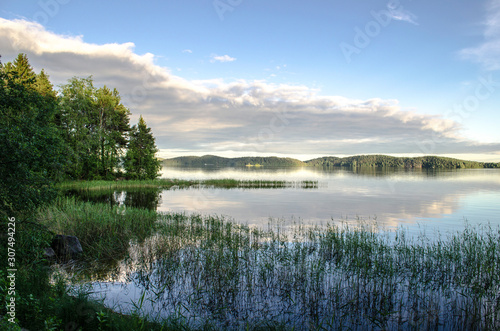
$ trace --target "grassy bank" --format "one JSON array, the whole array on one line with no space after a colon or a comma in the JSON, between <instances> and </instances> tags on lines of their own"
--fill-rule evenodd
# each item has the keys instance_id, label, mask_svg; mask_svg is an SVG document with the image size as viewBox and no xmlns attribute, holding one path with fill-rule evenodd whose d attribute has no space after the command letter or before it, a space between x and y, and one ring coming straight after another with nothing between
<instances>
[{"instance_id":1,"label":"grassy bank","mask_svg":"<svg viewBox=\"0 0 500 331\"><path fill-rule=\"evenodd\" d=\"M0 300L5 303L8 298L15 297L15 323L11 323L5 304L0 307L0 330L7 330L48 330L161 330L163 325L148 321L134 314L127 316L115 313L98 302L89 298L88 293L81 292L71 296L67 293L66 281L61 279L51 279L51 262L44 256L44 249L49 246L54 233L77 233L83 240L85 251L84 259L95 261L123 256L122 250L135 235L126 239L126 235L144 227L131 221L135 211L125 218L130 221L125 227L113 220L115 211L101 206L92 206L72 200L58 201L57 205L39 211L38 217L22 216L16 218L15 253L15 286L4 269L0 270ZM7 250L6 240L1 240L2 259ZM106 227L112 230L118 233L106 233ZM12 288L16 289L12 297ZM174 329L176 325L171 323Z\"/></svg>"},{"instance_id":2,"label":"grassy bank","mask_svg":"<svg viewBox=\"0 0 500 331\"><path fill-rule=\"evenodd\" d=\"M142 241L156 231L157 223L157 213L151 210L138 208L122 208L105 204L86 203L80 202L73 198L58 198L52 206L41 209L38 215L40 222L54 233L77 236L86 252L85 258L92 260L100 259L117 260L125 254L131 240Z\"/></svg>"},{"instance_id":3,"label":"grassy bank","mask_svg":"<svg viewBox=\"0 0 500 331\"><path fill-rule=\"evenodd\" d=\"M203 180L190 180L168 179L157 179L153 180L131 180L109 181L70 181L58 184L58 188L65 190L102 190L109 189L113 190L118 189L153 188L163 189L184 188L200 186L223 188L281 188L290 187L313 188L317 188L319 182L315 181L288 181L254 180L217 179Z\"/></svg>"},{"instance_id":4,"label":"grassy bank","mask_svg":"<svg viewBox=\"0 0 500 331\"><path fill-rule=\"evenodd\" d=\"M292 329L415 329L473 330L498 329L500 324L500 230L485 226L472 228L432 240L425 237L409 238L401 228L393 238L366 227L353 228L346 225L330 225L323 227L307 227L299 224L287 232L277 223L271 223L267 230L259 230L236 224L222 217L178 214L156 214L132 208L123 209L67 199L39 213L38 219L55 231L65 231L80 237L88 260L102 258L102 252L109 252L104 256L121 258L128 245L134 248L134 259L125 259L130 267L127 275L134 285L143 289L142 299L136 305L148 319L173 328L200 329ZM110 267L105 272L110 276L115 271Z\"/></svg>"}]
</instances>

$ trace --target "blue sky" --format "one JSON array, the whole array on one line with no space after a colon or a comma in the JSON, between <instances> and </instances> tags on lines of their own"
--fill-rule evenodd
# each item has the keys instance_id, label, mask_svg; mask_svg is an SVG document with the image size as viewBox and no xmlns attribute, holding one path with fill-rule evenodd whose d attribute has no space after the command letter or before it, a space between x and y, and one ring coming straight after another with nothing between
<instances>
[{"instance_id":1,"label":"blue sky","mask_svg":"<svg viewBox=\"0 0 500 331\"><path fill-rule=\"evenodd\" d=\"M24 1L6 0L0 6L0 52L3 62L10 61L20 52L26 53L37 72L43 67L57 86L73 76L85 77L92 74L97 84L117 87L132 113L132 122L142 114L153 129L162 156L214 154L226 156L247 155L273 155L297 157L304 159L325 155L373 154L412 155L437 154L480 160L500 161L500 111L500 1L413 1L409 0L321 1L202 0L198 1L94 1L54 0Z\"/></svg>"}]
</instances>

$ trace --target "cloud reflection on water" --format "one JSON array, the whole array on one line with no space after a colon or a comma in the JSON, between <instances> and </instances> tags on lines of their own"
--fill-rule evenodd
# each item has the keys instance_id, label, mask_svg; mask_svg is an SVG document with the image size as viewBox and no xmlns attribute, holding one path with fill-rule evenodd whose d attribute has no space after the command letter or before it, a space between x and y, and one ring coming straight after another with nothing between
<instances>
[{"instance_id":1,"label":"cloud reflection on water","mask_svg":"<svg viewBox=\"0 0 500 331\"><path fill-rule=\"evenodd\" d=\"M475 205L467 202L469 196L485 193L493 194L500 199L500 171L488 169L482 170L438 171L430 172L423 170L382 170L370 169L354 172L350 170L340 169L329 171L308 168L288 169L242 169L228 168L222 169L164 168L163 176L190 179L223 178L301 181L306 180L318 180L320 185L317 189L288 188L284 189L220 189L206 188L183 190L163 191L159 211L182 211L209 214L229 215L237 221L251 225L265 226L270 218L289 220L299 220L306 224L323 224L330 221L376 220L378 225L384 228L393 228L400 225L411 226L418 224L428 224L434 227L450 229L463 224L464 218L473 223L487 221L500 224L500 212L499 207L481 209L481 199L475 199Z\"/></svg>"}]
</instances>

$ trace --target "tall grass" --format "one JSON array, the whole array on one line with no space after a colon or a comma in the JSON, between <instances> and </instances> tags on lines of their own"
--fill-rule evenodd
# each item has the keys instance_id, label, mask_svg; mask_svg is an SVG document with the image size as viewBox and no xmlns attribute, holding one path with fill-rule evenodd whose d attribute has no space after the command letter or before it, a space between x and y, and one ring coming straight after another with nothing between
<instances>
[{"instance_id":1,"label":"tall grass","mask_svg":"<svg viewBox=\"0 0 500 331\"><path fill-rule=\"evenodd\" d=\"M246 180L224 179L194 180L166 179L156 179L154 180L133 180L111 181L70 181L59 184L59 188L63 190L106 190L142 188L160 188L167 189L184 188L196 186L203 186L223 188L282 188L289 187L318 188L318 181L283 181L261 180Z\"/></svg>"},{"instance_id":2,"label":"tall grass","mask_svg":"<svg viewBox=\"0 0 500 331\"><path fill-rule=\"evenodd\" d=\"M101 262L94 264L102 268L101 272L109 273L110 265L123 258L129 244L135 245L140 244L155 231L157 216L155 212L134 208L123 209L106 205L77 201L73 198L60 198L53 206L38 210L36 217L31 215L18 218L16 222L16 276L15 281L16 315L15 324L8 321L5 304L0 307L0 330L181 330L184 326L176 321L167 320L162 323L156 323L145 319L136 314L124 315L114 312L97 301L89 298L89 293L80 291L69 296L65 280L55 276L51 276L49 264L44 256L44 249L49 246L54 233L76 235L80 238L84 251L84 269L88 261ZM0 272L0 300L5 303L9 298L8 291L11 285L4 268ZM7 252L6 246L7 240L2 240L0 252Z\"/></svg>"},{"instance_id":3,"label":"tall grass","mask_svg":"<svg viewBox=\"0 0 500 331\"><path fill-rule=\"evenodd\" d=\"M196 329L340 329L479 330L500 328L500 230L489 226L467 227L465 231L430 240L424 237L410 238L402 228L394 235L384 234L364 226L355 228L344 225L331 224L323 227L307 227L299 224L287 232L279 223L270 223L268 230L256 229L234 223L222 217L169 213L159 215L155 236L134 244L134 258L126 262L133 266L127 276L130 282L144 291L136 307L149 318L158 320L181 321L185 327Z\"/></svg>"},{"instance_id":4,"label":"tall grass","mask_svg":"<svg viewBox=\"0 0 500 331\"><path fill-rule=\"evenodd\" d=\"M156 179L154 180L129 180L107 181L103 180L81 181L69 181L58 184L58 187L63 190L71 189L76 190L89 190L112 189L139 188L167 188L176 187L187 187L199 184L199 181L184 180L176 179Z\"/></svg>"},{"instance_id":5,"label":"tall grass","mask_svg":"<svg viewBox=\"0 0 500 331\"><path fill-rule=\"evenodd\" d=\"M39 211L37 217L40 223L46 226L54 233L77 236L88 260L101 259L117 259L125 254L132 240L142 241L156 231L157 213L152 210L137 208L128 208L103 204L78 201L73 197L61 197L54 204Z\"/></svg>"}]
</instances>

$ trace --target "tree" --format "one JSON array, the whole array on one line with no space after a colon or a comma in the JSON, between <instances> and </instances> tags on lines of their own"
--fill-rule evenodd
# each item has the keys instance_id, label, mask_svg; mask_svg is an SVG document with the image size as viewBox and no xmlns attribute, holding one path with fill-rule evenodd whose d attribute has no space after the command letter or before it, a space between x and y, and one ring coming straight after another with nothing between
<instances>
[{"instance_id":1,"label":"tree","mask_svg":"<svg viewBox=\"0 0 500 331\"><path fill-rule=\"evenodd\" d=\"M58 99L57 98L55 90L54 92L53 86L50 81L48 76L42 68L40 74L36 75L35 82L35 88L39 94L40 94L45 97L51 98L54 100Z\"/></svg>"},{"instance_id":2,"label":"tree","mask_svg":"<svg viewBox=\"0 0 500 331\"><path fill-rule=\"evenodd\" d=\"M61 128L64 132L65 139L71 147L72 151L71 160L71 166L68 170L68 174L71 178L88 179L113 178L119 165L120 157L127 143L127 134L130 129L129 122L130 111L121 103L120 95L116 89L112 91L105 86L98 89L94 87L92 78L79 78L73 77L67 84L62 86L60 124Z\"/></svg>"},{"instance_id":3,"label":"tree","mask_svg":"<svg viewBox=\"0 0 500 331\"><path fill-rule=\"evenodd\" d=\"M0 67L0 211L9 214L32 210L42 204L49 202L56 194L53 184L56 180L60 179L65 160L64 146L53 120L57 109L57 103L55 99L40 94L35 87L36 75L29 64L25 55L20 54L14 63L8 63Z\"/></svg>"},{"instance_id":4,"label":"tree","mask_svg":"<svg viewBox=\"0 0 500 331\"><path fill-rule=\"evenodd\" d=\"M130 129L129 122L130 111L120 102L121 99L117 90L115 89L112 91L105 86L96 91L96 103L99 125L98 129L99 143L99 170L101 177L108 178L114 174L114 170L119 164L121 152L127 145L127 134Z\"/></svg>"},{"instance_id":5,"label":"tree","mask_svg":"<svg viewBox=\"0 0 500 331\"><path fill-rule=\"evenodd\" d=\"M128 149L124 159L124 167L128 178L135 179L154 179L159 176L159 172L161 168L161 162L155 156L158 150L155 144L155 139L152 134L151 128L148 128L141 114L138 124L133 126L130 133L130 139L128 145Z\"/></svg>"},{"instance_id":6,"label":"tree","mask_svg":"<svg viewBox=\"0 0 500 331\"><path fill-rule=\"evenodd\" d=\"M3 67L4 74L6 74L10 80L17 84L22 85L27 88L33 88L36 81L36 74L30 64L26 54L22 53L19 53L16 59L12 62L6 63Z\"/></svg>"},{"instance_id":7,"label":"tree","mask_svg":"<svg viewBox=\"0 0 500 331\"><path fill-rule=\"evenodd\" d=\"M91 120L93 109L93 96L95 89L91 78L78 78L74 77L68 81L68 84L62 86L60 104L61 110L59 116L59 125L64 139L70 148L69 158L70 162L69 166L66 168L67 176L74 179L89 179L96 176L97 162L95 152L98 144L95 137L92 133L94 129Z\"/></svg>"}]
</instances>

